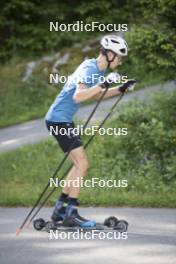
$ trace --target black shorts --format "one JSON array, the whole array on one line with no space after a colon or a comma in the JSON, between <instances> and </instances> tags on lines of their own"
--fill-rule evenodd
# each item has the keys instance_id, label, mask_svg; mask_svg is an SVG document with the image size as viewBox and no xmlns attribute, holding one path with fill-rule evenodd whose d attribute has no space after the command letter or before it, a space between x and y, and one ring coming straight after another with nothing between
<instances>
[{"instance_id":1,"label":"black shorts","mask_svg":"<svg viewBox=\"0 0 176 264\"><path fill-rule=\"evenodd\" d=\"M59 123L48 121L46 119L46 125L50 133L51 134L55 137L59 145L64 152L68 152L73 149L77 148L83 145L81 141L80 136L73 133L72 129L74 129L74 123L59 122Z\"/></svg>"}]
</instances>

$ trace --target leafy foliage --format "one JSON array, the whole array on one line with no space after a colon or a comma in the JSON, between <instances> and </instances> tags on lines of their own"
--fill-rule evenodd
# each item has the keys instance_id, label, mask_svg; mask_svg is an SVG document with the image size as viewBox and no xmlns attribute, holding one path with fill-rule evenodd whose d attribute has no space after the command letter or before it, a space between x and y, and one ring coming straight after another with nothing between
<instances>
[{"instance_id":1,"label":"leafy foliage","mask_svg":"<svg viewBox=\"0 0 176 264\"><path fill-rule=\"evenodd\" d=\"M172 187L176 185L176 168L175 164L176 156L176 127L175 123L176 107L175 103L176 97L176 92L165 94L163 93L156 94L154 104L150 105L146 105L137 101L131 102L128 106L121 109L117 122L118 127L128 127L128 135L123 138L116 138L107 139L103 142L104 146L102 155L102 159L106 160L103 157L108 157L108 162L115 164L110 171L118 178L128 178L131 183L129 189L143 182L142 189L139 186L138 191L144 191L146 187L151 190L160 191L163 186ZM109 126L114 124L114 120L109 125Z\"/></svg>"},{"instance_id":2,"label":"leafy foliage","mask_svg":"<svg viewBox=\"0 0 176 264\"><path fill-rule=\"evenodd\" d=\"M133 63L138 61L139 56L144 58L144 63L147 63L149 69L159 68L159 70L164 71L169 70L168 78L172 78L174 73L174 62L176 58L175 44L176 40L175 14L176 4L175 0L170 0L162 1L158 0L154 1L136 0L132 1L128 0L123 1L105 0L100 1L96 0L90 1L84 1L78 0L73 3L71 0L66 0L63 2L54 0L54 1L47 0L42 2L38 0L12 0L8 1L1 1L0 28L0 45L1 47L0 58L5 61L12 56L19 54L25 56L40 56L45 52L50 52L61 48L70 46L77 42L84 41L98 34L102 36L103 32L49 32L49 21L57 21L60 23L74 23L79 20L88 23L94 21L98 21L102 23L127 23L129 26L129 31L126 36L129 41L131 51L131 59Z\"/></svg>"}]
</instances>

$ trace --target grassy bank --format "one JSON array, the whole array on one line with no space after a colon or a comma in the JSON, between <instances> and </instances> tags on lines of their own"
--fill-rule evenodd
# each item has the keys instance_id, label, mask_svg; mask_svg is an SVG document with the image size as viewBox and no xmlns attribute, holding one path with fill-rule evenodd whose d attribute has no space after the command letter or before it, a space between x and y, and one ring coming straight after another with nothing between
<instances>
[{"instance_id":1,"label":"grassy bank","mask_svg":"<svg viewBox=\"0 0 176 264\"><path fill-rule=\"evenodd\" d=\"M176 185L176 155L175 151L176 147L176 127L174 122L176 111L175 104L176 92L165 95L160 93L151 105L145 105L139 102L133 102L121 109L119 117L112 120L105 126L109 127L120 128L126 127L128 130L128 136L97 136L88 150L88 155L90 166L87 179L98 178L106 180L110 179L118 181L127 180L129 185L125 188L103 188L99 187L91 188L82 188L81 193L81 205L131 206L158 207L176 207L176 195L175 191ZM12 152L0 154L0 165L1 169L0 180L0 206L31 206L36 200L63 156L56 143L52 138L41 143L23 147L23 148ZM52 205L61 189L57 189L55 193L46 205ZM68 161L58 176L62 176L63 172L70 165ZM83 138L85 143L87 138Z\"/></svg>"},{"instance_id":2,"label":"grassy bank","mask_svg":"<svg viewBox=\"0 0 176 264\"><path fill-rule=\"evenodd\" d=\"M49 178L62 157L62 153L58 150L57 145L52 139L33 146L28 146L13 152L0 155L1 174L0 181L0 206L29 206L33 205L46 184ZM141 175L137 175L134 180L134 175L129 175L128 180L129 187L125 188L103 188L99 187L93 188L83 188L81 192L81 205L90 206L90 205L121 206L161 207L176 207L176 195L174 186L167 186L162 183L158 183L154 176L150 182ZM118 173L115 167L110 161L106 160L107 164L104 163L105 158L102 163L101 155L99 156L99 150L103 148L103 146L97 146L102 143L97 139L93 144L88 152L91 166L87 178L89 179L93 177L106 180L110 178L119 181L128 178ZM46 205L53 205L60 191L59 187ZM63 172L69 164L68 162L58 176L62 176Z\"/></svg>"}]
</instances>

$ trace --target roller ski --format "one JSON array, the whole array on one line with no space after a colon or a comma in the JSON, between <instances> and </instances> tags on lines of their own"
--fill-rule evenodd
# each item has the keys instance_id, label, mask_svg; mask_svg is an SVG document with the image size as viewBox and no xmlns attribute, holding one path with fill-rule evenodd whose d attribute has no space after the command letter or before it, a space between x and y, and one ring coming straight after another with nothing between
<instances>
[{"instance_id":1,"label":"roller ski","mask_svg":"<svg viewBox=\"0 0 176 264\"><path fill-rule=\"evenodd\" d=\"M43 230L49 233L51 231L71 231L73 232L79 230L87 231L94 230L98 230L107 232L108 231L112 231L121 232L119 233L127 232L128 226L128 222L124 220L118 220L115 216L111 216L106 219L105 219L104 223L97 223L94 221L88 220L79 215L77 209L72 209L71 213L66 215L63 219L61 215L61 211L60 209L60 214L56 216L56 210L54 210L52 217L52 221L47 221L47 223L44 219L40 218L33 221L33 225L35 230L39 231ZM62 209L62 213L67 209Z\"/></svg>"}]
</instances>

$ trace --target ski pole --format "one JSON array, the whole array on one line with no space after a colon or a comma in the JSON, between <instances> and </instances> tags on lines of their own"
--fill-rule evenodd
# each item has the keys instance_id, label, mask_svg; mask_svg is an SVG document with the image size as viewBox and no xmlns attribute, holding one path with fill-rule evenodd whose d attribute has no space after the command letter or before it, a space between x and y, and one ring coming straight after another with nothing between
<instances>
[{"instance_id":1,"label":"ski pole","mask_svg":"<svg viewBox=\"0 0 176 264\"><path fill-rule=\"evenodd\" d=\"M98 132L101 127L103 126L106 121L112 114L117 105L122 98L124 94L125 93L122 93L115 102L114 104L111 108L109 112L105 117L98 127L98 128L95 133L95 134L92 135L88 140L84 147L85 150L92 141ZM32 217L29 222L29 224L31 223L38 213L43 207L48 200L54 192L55 191L57 187L54 187L46 197L40 206ZM59 180L59 182L63 179L64 179L66 175L67 175L69 171L72 167L74 165L70 165L69 167L64 174Z\"/></svg>"},{"instance_id":2,"label":"ski pole","mask_svg":"<svg viewBox=\"0 0 176 264\"><path fill-rule=\"evenodd\" d=\"M31 215L32 213L38 205L43 196L47 190L49 186L50 182L49 180L48 182L44 189L37 200L36 201L34 205L30 211L27 215L26 217L19 228L17 229L16 234L18 236L26 223ZM88 123L92 117L100 103L104 97L108 89L105 89L98 101L88 118L83 127L83 131L85 129ZM65 162L68 157L75 142L75 140L72 145L71 145L69 150L64 157L58 166L54 173L52 178L54 179L57 175L57 174Z\"/></svg>"}]
</instances>

